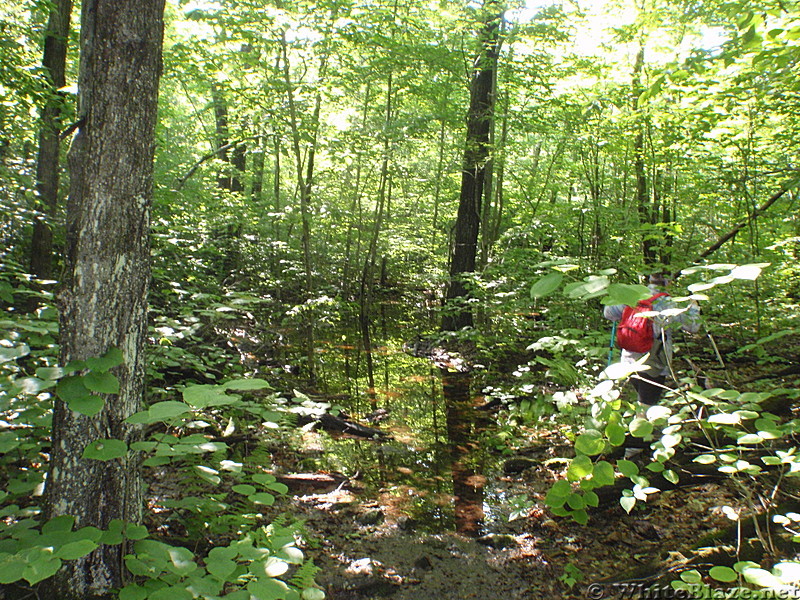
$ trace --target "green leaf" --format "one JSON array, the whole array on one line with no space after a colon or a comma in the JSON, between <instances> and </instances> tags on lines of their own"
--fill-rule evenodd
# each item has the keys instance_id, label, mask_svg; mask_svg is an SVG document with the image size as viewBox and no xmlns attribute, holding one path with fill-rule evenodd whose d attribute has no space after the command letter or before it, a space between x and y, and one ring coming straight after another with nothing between
<instances>
[{"instance_id":1,"label":"green leaf","mask_svg":"<svg viewBox=\"0 0 800 600\"><path fill-rule=\"evenodd\" d=\"M26 567L26 561L22 556L4 553L0 553L0 584L5 585L13 583L23 578L23 573Z\"/></svg>"},{"instance_id":2,"label":"green leaf","mask_svg":"<svg viewBox=\"0 0 800 600\"><path fill-rule=\"evenodd\" d=\"M620 498L620 503L624 510L628 513L630 513L637 501L633 496L624 496Z\"/></svg>"},{"instance_id":3,"label":"green leaf","mask_svg":"<svg viewBox=\"0 0 800 600\"><path fill-rule=\"evenodd\" d=\"M121 365L124 361L123 355L120 349L112 347L101 357L88 359L85 361L88 368L97 373L103 373L117 366Z\"/></svg>"},{"instance_id":4,"label":"green leaf","mask_svg":"<svg viewBox=\"0 0 800 600\"><path fill-rule=\"evenodd\" d=\"M94 541L84 539L65 544L55 551L55 556L64 560L74 560L82 557L94 551L99 546Z\"/></svg>"},{"instance_id":5,"label":"green leaf","mask_svg":"<svg viewBox=\"0 0 800 600\"><path fill-rule=\"evenodd\" d=\"M301 595L301 600L325 600L325 593L322 589L316 588L306 588Z\"/></svg>"},{"instance_id":6,"label":"green leaf","mask_svg":"<svg viewBox=\"0 0 800 600\"><path fill-rule=\"evenodd\" d=\"M552 509L562 507L566 502L567 497L571 492L571 487L567 481L563 480L559 480L549 490L545 498L546 505Z\"/></svg>"},{"instance_id":7,"label":"green leaf","mask_svg":"<svg viewBox=\"0 0 800 600\"><path fill-rule=\"evenodd\" d=\"M262 578L251 581L247 586L247 590L259 600L280 600L284 598L288 590L288 586L279 580L268 578Z\"/></svg>"},{"instance_id":8,"label":"green leaf","mask_svg":"<svg viewBox=\"0 0 800 600\"><path fill-rule=\"evenodd\" d=\"M273 482L275 483L267 484L265 487L270 490L277 493L277 494L284 495L288 493L289 489L287 485L279 482Z\"/></svg>"},{"instance_id":9,"label":"green leaf","mask_svg":"<svg viewBox=\"0 0 800 600\"><path fill-rule=\"evenodd\" d=\"M596 486L599 487L609 485L613 485L615 480L615 475L613 466L609 463L605 461L600 461L594 465L592 476Z\"/></svg>"},{"instance_id":10,"label":"green leaf","mask_svg":"<svg viewBox=\"0 0 800 600\"><path fill-rule=\"evenodd\" d=\"M737 439L737 444L742 445L751 445L763 443L764 439L761 435L757 434L745 434Z\"/></svg>"},{"instance_id":11,"label":"green leaf","mask_svg":"<svg viewBox=\"0 0 800 600\"><path fill-rule=\"evenodd\" d=\"M552 272L540 279L531 286L530 293L531 299L537 299L552 294L560 285L564 277L562 273L558 272Z\"/></svg>"},{"instance_id":12,"label":"green leaf","mask_svg":"<svg viewBox=\"0 0 800 600\"><path fill-rule=\"evenodd\" d=\"M167 550L170 560L171 565L168 565L168 570L177 575L181 576L185 576L195 571L198 567L195 561L192 552L187 549L180 546L172 546Z\"/></svg>"},{"instance_id":13,"label":"green leaf","mask_svg":"<svg viewBox=\"0 0 800 600\"><path fill-rule=\"evenodd\" d=\"M584 499L587 506L594 507L599 507L599 497L594 491L589 491L584 494Z\"/></svg>"},{"instance_id":14,"label":"green leaf","mask_svg":"<svg viewBox=\"0 0 800 600\"><path fill-rule=\"evenodd\" d=\"M590 429L579 435L575 442L575 450L588 456L592 456L601 453L605 447L605 441L602 434L598 431Z\"/></svg>"},{"instance_id":15,"label":"green leaf","mask_svg":"<svg viewBox=\"0 0 800 600\"><path fill-rule=\"evenodd\" d=\"M134 525L128 524L125 529L125 537L130 540L142 540L148 537L149 533L146 527L142 525Z\"/></svg>"},{"instance_id":16,"label":"green leaf","mask_svg":"<svg viewBox=\"0 0 800 600\"><path fill-rule=\"evenodd\" d=\"M639 467L634 462L627 460L622 459L617 461L617 467L621 473L625 476L629 478L637 476L639 473Z\"/></svg>"},{"instance_id":17,"label":"green leaf","mask_svg":"<svg viewBox=\"0 0 800 600\"><path fill-rule=\"evenodd\" d=\"M709 571L709 576L717 581L724 582L732 582L738 580L738 574L734 570L729 567L723 566L714 566Z\"/></svg>"},{"instance_id":18,"label":"green leaf","mask_svg":"<svg viewBox=\"0 0 800 600\"><path fill-rule=\"evenodd\" d=\"M72 400L67 402L67 406L73 411L80 414L91 417L100 413L105 405L105 400L99 396L89 395L89 396Z\"/></svg>"},{"instance_id":19,"label":"green leaf","mask_svg":"<svg viewBox=\"0 0 800 600\"><path fill-rule=\"evenodd\" d=\"M21 358L30 354L30 348L24 344L13 348L0 347L0 364L12 361L16 359Z\"/></svg>"},{"instance_id":20,"label":"green leaf","mask_svg":"<svg viewBox=\"0 0 800 600\"><path fill-rule=\"evenodd\" d=\"M192 385L183 390L183 398L186 403L196 408L207 408L205 407L228 405L237 402L238 398L236 396L226 394L224 388L214 385Z\"/></svg>"},{"instance_id":21,"label":"green leaf","mask_svg":"<svg viewBox=\"0 0 800 600\"><path fill-rule=\"evenodd\" d=\"M154 592L152 592L147 596L148 600L192 600L194 596L185 586L180 584L160 589Z\"/></svg>"},{"instance_id":22,"label":"green leaf","mask_svg":"<svg viewBox=\"0 0 800 600\"><path fill-rule=\"evenodd\" d=\"M124 538L123 537L124 522L119 519L113 519L109 524L108 529L102 533L99 543L110 545L117 545L123 542Z\"/></svg>"},{"instance_id":23,"label":"green leaf","mask_svg":"<svg viewBox=\"0 0 800 600\"><path fill-rule=\"evenodd\" d=\"M627 431L623 426L616 423L609 423L605 429L605 434L609 441L614 446L621 446L625 442Z\"/></svg>"},{"instance_id":24,"label":"green leaf","mask_svg":"<svg viewBox=\"0 0 800 600\"><path fill-rule=\"evenodd\" d=\"M50 520L42 526L42 533L45 534L60 532L70 532L75 522L75 517L70 515L61 515Z\"/></svg>"},{"instance_id":25,"label":"green leaf","mask_svg":"<svg viewBox=\"0 0 800 600\"><path fill-rule=\"evenodd\" d=\"M578 282L565 287L564 294L571 299L576 299L587 300L601 296L605 293L609 285L609 281L608 277L602 276L589 276L582 282Z\"/></svg>"},{"instance_id":26,"label":"green leaf","mask_svg":"<svg viewBox=\"0 0 800 600\"><path fill-rule=\"evenodd\" d=\"M694 569L685 571L680 574L680 579L687 583L702 583L702 576L700 572Z\"/></svg>"},{"instance_id":27,"label":"green leaf","mask_svg":"<svg viewBox=\"0 0 800 600\"><path fill-rule=\"evenodd\" d=\"M59 398L67 403L89 397L91 394L84 384L84 380L82 376L73 376L63 377L59 382L56 389L56 393Z\"/></svg>"},{"instance_id":28,"label":"green leaf","mask_svg":"<svg viewBox=\"0 0 800 600\"><path fill-rule=\"evenodd\" d=\"M171 401L164 401L152 405L148 410L149 418L153 420L150 422L165 421L170 421L177 417L190 412L190 408L185 402Z\"/></svg>"},{"instance_id":29,"label":"green leaf","mask_svg":"<svg viewBox=\"0 0 800 600\"><path fill-rule=\"evenodd\" d=\"M567 471L567 476L570 481L577 481L592 474L593 464L590 458L584 455L578 455L571 461Z\"/></svg>"},{"instance_id":30,"label":"green leaf","mask_svg":"<svg viewBox=\"0 0 800 600\"><path fill-rule=\"evenodd\" d=\"M87 526L78 530L73 533L73 537L76 539L86 539L98 544L100 543L100 540L103 534L103 531L96 527L92 526Z\"/></svg>"},{"instance_id":31,"label":"green leaf","mask_svg":"<svg viewBox=\"0 0 800 600\"><path fill-rule=\"evenodd\" d=\"M264 485L272 484L276 481L276 477L273 475L265 473L257 473L252 475L251 479L255 482Z\"/></svg>"},{"instance_id":32,"label":"green leaf","mask_svg":"<svg viewBox=\"0 0 800 600\"><path fill-rule=\"evenodd\" d=\"M247 484L240 484L234 485L231 489L235 492L247 496L252 494L257 491L255 487L251 485Z\"/></svg>"},{"instance_id":33,"label":"green leaf","mask_svg":"<svg viewBox=\"0 0 800 600\"><path fill-rule=\"evenodd\" d=\"M272 389L272 386L266 380L255 378L248 379L238 379L226 382L223 386L226 390L243 391L267 389Z\"/></svg>"},{"instance_id":34,"label":"green leaf","mask_svg":"<svg viewBox=\"0 0 800 600\"><path fill-rule=\"evenodd\" d=\"M581 525L586 525L588 522L588 513L583 509L579 510L575 510L571 515L574 521Z\"/></svg>"},{"instance_id":35,"label":"green leaf","mask_svg":"<svg viewBox=\"0 0 800 600\"><path fill-rule=\"evenodd\" d=\"M119 600L146 600L149 593L147 589L135 584L130 584L120 590L119 595Z\"/></svg>"},{"instance_id":36,"label":"green leaf","mask_svg":"<svg viewBox=\"0 0 800 600\"><path fill-rule=\"evenodd\" d=\"M571 493L571 486L569 482L562 479L555 482L549 490L548 495L551 494L555 497L565 497Z\"/></svg>"},{"instance_id":37,"label":"green leaf","mask_svg":"<svg viewBox=\"0 0 800 600\"><path fill-rule=\"evenodd\" d=\"M128 451L127 445L122 440L114 439L97 440L89 444L83 452L82 457L85 458L106 461L126 456Z\"/></svg>"},{"instance_id":38,"label":"green leaf","mask_svg":"<svg viewBox=\"0 0 800 600\"><path fill-rule=\"evenodd\" d=\"M620 284L611 284L608 288L608 294L600 302L605 305L622 305L635 306L640 301L651 297L652 293L646 286L640 285Z\"/></svg>"},{"instance_id":39,"label":"green leaf","mask_svg":"<svg viewBox=\"0 0 800 600\"><path fill-rule=\"evenodd\" d=\"M22 573L22 578L26 580L30 585L34 585L54 575L61 567L62 561L48 552L36 548L37 552L30 553L27 557L27 563Z\"/></svg>"},{"instance_id":40,"label":"green leaf","mask_svg":"<svg viewBox=\"0 0 800 600\"><path fill-rule=\"evenodd\" d=\"M260 492L247 497L252 502L256 504L261 504L265 505L270 506L275 503L275 496L266 492Z\"/></svg>"},{"instance_id":41,"label":"green leaf","mask_svg":"<svg viewBox=\"0 0 800 600\"><path fill-rule=\"evenodd\" d=\"M206 559L206 568L209 573L221 581L227 582L229 577L235 570L237 566L236 562L228 558L212 558L210 557Z\"/></svg>"},{"instance_id":42,"label":"green leaf","mask_svg":"<svg viewBox=\"0 0 800 600\"><path fill-rule=\"evenodd\" d=\"M711 454L702 454L704 455L699 455L693 459L693 462L696 462L700 464L712 464L716 461L716 457Z\"/></svg>"},{"instance_id":43,"label":"green leaf","mask_svg":"<svg viewBox=\"0 0 800 600\"><path fill-rule=\"evenodd\" d=\"M579 510L584 509L586 505L584 501L583 496L577 493L571 493L567 498L567 504L571 509L575 510Z\"/></svg>"},{"instance_id":44,"label":"green leaf","mask_svg":"<svg viewBox=\"0 0 800 600\"><path fill-rule=\"evenodd\" d=\"M61 378L64 374L64 370L58 367L41 367L36 369L35 373L37 377L46 380L57 380Z\"/></svg>"},{"instance_id":45,"label":"green leaf","mask_svg":"<svg viewBox=\"0 0 800 600\"><path fill-rule=\"evenodd\" d=\"M34 377L26 377L18 379L14 382L14 390L19 389L21 393L32 396L37 395L43 391L52 388L58 384L54 381L47 381Z\"/></svg>"},{"instance_id":46,"label":"green leaf","mask_svg":"<svg viewBox=\"0 0 800 600\"><path fill-rule=\"evenodd\" d=\"M113 374L106 372L90 372L83 376L84 384L87 389L94 392L104 394L118 394L120 390L119 380Z\"/></svg>"},{"instance_id":47,"label":"green leaf","mask_svg":"<svg viewBox=\"0 0 800 600\"><path fill-rule=\"evenodd\" d=\"M125 423L135 423L144 424L164 422L169 423L174 419L191 411L191 407L184 402L179 402L176 400L168 400L164 402L157 402L148 409L137 413L125 419Z\"/></svg>"},{"instance_id":48,"label":"green leaf","mask_svg":"<svg viewBox=\"0 0 800 600\"><path fill-rule=\"evenodd\" d=\"M629 426L629 430L634 437L641 438L648 438L652 433L654 428L652 423L645 419L641 418L634 418Z\"/></svg>"}]
</instances>

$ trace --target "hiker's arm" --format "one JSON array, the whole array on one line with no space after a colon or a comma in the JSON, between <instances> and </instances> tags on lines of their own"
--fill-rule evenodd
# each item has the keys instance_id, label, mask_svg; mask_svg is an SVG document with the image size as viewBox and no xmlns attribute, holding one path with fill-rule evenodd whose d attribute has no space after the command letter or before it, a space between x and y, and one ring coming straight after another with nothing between
<instances>
[{"instance_id":1,"label":"hiker's arm","mask_svg":"<svg viewBox=\"0 0 800 600\"><path fill-rule=\"evenodd\" d=\"M623 313L624 305L610 305L604 307L603 314L605 318L614 321L620 321Z\"/></svg>"},{"instance_id":2,"label":"hiker's arm","mask_svg":"<svg viewBox=\"0 0 800 600\"><path fill-rule=\"evenodd\" d=\"M681 328L685 331L691 333L696 333L700 327L700 322L699 307L696 301L692 301L686 311L680 315Z\"/></svg>"}]
</instances>

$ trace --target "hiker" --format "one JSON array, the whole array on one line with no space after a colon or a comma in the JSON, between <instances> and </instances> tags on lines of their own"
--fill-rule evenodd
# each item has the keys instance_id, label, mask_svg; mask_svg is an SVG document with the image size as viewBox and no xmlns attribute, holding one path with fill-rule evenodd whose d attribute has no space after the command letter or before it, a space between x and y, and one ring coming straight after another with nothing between
<instances>
[{"instance_id":1,"label":"hiker","mask_svg":"<svg viewBox=\"0 0 800 600\"><path fill-rule=\"evenodd\" d=\"M652 342L640 340L624 341L625 335L622 329L626 327L625 320L639 322L640 317L622 319L627 307L628 315L637 311L623 305L613 305L604 307L604 317L613 321L621 321L617 334L617 344L622 348L621 363L632 364L647 356L643 364L647 366L648 370L638 371L631 376L631 381L637 393L639 402L644 405L653 405L658 403L664 389L664 384L669 373L672 357L672 330L678 325L685 331L693 333L699 329L699 307L693 300L686 311L673 316L658 315L645 319L652 329ZM639 303L639 311L643 310L664 311L675 306L666 290L670 282L667 276L660 274L650 275L648 287L653 295L650 299Z\"/></svg>"}]
</instances>

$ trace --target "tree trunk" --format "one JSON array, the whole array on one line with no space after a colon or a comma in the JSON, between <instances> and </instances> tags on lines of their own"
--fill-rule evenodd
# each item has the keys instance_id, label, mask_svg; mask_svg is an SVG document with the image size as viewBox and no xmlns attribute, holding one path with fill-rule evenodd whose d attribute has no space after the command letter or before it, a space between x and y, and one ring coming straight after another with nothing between
<instances>
[{"instance_id":1,"label":"tree trunk","mask_svg":"<svg viewBox=\"0 0 800 600\"><path fill-rule=\"evenodd\" d=\"M245 145L236 143L231 149L231 153L228 152L230 141L230 134L228 105L223 93L216 85L212 84L211 91L215 120L215 143L218 150L218 155L221 160L226 163L225 171L218 176L217 180L219 188L233 192L241 192L245 189L240 178L245 168Z\"/></svg>"},{"instance_id":2,"label":"tree trunk","mask_svg":"<svg viewBox=\"0 0 800 600\"><path fill-rule=\"evenodd\" d=\"M657 260L656 248L652 235L651 226L655 224L655 216L649 203L648 183L645 165L644 144L644 134L645 124L638 99L643 91L641 80L644 64L644 50L642 46L637 54L634 70L632 86L633 102L633 111L635 120L634 151L634 167L636 183L635 191L636 195L636 204L641 224L645 229L642 239L642 248L644 263L648 266L654 266Z\"/></svg>"},{"instance_id":3,"label":"tree trunk","mask_svg":"<svg viewBox=\"0 0 800 600\"><path fill-rule=\"evenodd\" d=\"M475 271L481 210L481 202L490 147L490 135L494 105L493 84L500 44L499 37L501 12L495 0L486 0L483 7L486 17L480 36L481 50L476 60L470 87L470 105L467 118L467 132L459 204L454 233L454 245L450 269L450 278L446 296L447 306L443 318L442 330L456 331L473 325L473 315L465 300L469 295L464 276Z\"/></svg>"},{"instance_id":4,"label":"tree trunk","mask_svg":"<svg viewBox=\"0 0 800 600\"><path fill-rule=\"evenodd\" d=\"M80 125L69 155L70 191L67 207L66 276L60 298L61 363L101 356L114 347L124 356L122 365L113 370L119 381L119 393L104 395L105 406L99 414L90 418L71 411L61 399L55 399L52 452L46 491L46 513L49 518L65 515L76 516L76 527L93 526L105 529L114 518L137 524L142 517L142 485L133 453L109 461L81 458L85 448L91 443L114 438L129 443L137 437L137 428L123 423L126 418L139 410L144 392L144 348L149 277L149 215L152 193L154 140L161 61L164 0L85 0L82 7L81 56L79 106ZM66 564L54 578L49 597L65 600L111 598L111 589L122 586L124 546L102 546L88 556Z\"/></svg>"},{"instance_id":5,"label":"tree trunk","mask_svg":"<svg viewBox=\"0 0 800 600\"><path fill-rule=\"evenodd\" d=\"M72 8L72 0L55 0L51 8L44 44L43 59L43 66L50 78L51 88L45 105L42 110L38 144L36 175L36 187L40 208L44 218L37 218L34 222L31 249L30 269L31 273L42 279L52 278L53 268L52 250L53 244L53 235L49 221L53 218L57 210L60 168L60 119L65 98L57 91L65 85L66 60Z\"/></svg>"},{"instance_id":6,"label":"tree trunk","mask_svg":"<svg viewBox=\"0 0 800 600\"><path fill-rule=\"evenodd\" d=\"M375 390L374 375L373 347L371 328L372 322L371 313L374 294L374 273L378 250L378 243L385 215L384 213L389 195L388 191L390 187L390 173L389 169L392 150L390 132L393 116L393 75L391 71L388 76L385 112L383 150L381 164L378 194L372 231L360 283L359 306L359 320L367 366L368 394L372 411L377 409L377 399Z\"/></svg>"}]
</instances>

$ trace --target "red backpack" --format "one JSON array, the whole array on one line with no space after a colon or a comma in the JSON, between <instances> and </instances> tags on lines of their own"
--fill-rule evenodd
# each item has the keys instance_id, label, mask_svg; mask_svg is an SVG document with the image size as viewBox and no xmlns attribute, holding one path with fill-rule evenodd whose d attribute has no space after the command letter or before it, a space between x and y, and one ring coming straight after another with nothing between
<instances>
[{"instance_id":1,"label":"red backpack","mask_svg":"<svg viewBox=\"0 0 800 600\"><path fill-rule=\"evenodd\" d=\"M653 343L653 325L650 318L638 316L642 313L653 310L653 303L660 297L669 295L661 291L648 299L638 302L635 307L625 306L617 330L616 343L619 348L634 352L645 353L651 350Z\"/></svg>"}]
</instances>

